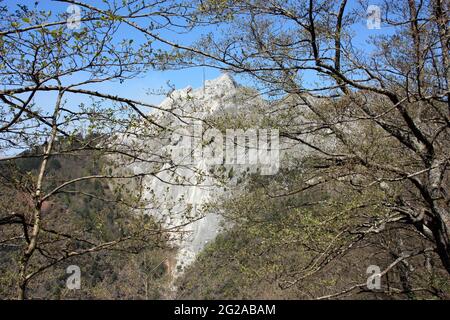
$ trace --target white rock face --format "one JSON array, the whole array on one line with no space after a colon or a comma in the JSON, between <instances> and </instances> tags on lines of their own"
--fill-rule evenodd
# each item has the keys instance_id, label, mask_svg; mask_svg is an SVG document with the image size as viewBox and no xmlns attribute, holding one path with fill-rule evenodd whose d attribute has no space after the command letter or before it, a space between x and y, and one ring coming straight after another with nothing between
<instances>
[{"instance_id":1,"label":"white rock face","mask_svg":"<svg viewBox=\"0 0 450 320\"><path fill-rule=\"evenodd\" d=\"M153 206L145 211L156 218L165 228L174 230L171 239L179 248L176 257L176 264L172 271L175 278L181 274L186 266L190 265L206 244L214 239L220 231L221 215L214 213L204 213L204 207L212 199L216 198L224 192L223 184L210 173L211 165L208 157L203 154L192 157L186 162L186 158L174 159L172 151L180 149L180 139L188 138L194 140L192 147L196 150L199 142L194 139L202 135L202 129L197 130L203 119L221 112L239 109L244 107L239 100L241 87L237 86L229 75L225 74L216 79L205 82L205 87L194 90L190 87L172 92L158 107L160 109L150 115L155 122L167 128L163 134L154 139L148 139L142 140L133 136L121 137L123 144L128 145L136 144L136 148L145 150L141 156L147 160L164 160L159 172L153 177L146 176L143 180L143 197L147 203ZM137 174L154 170L159 166L153 162L139 161L125 165L128 169ZM249 104L261 103L262 99L250 99ZM174 134L180 129L187 130L180 137ZM239 176L239 169L233 168L235 175ZM145 128L137 128L138 135Z\"/></svg>"},{"instance_id":2,"label":"white rock face","mask_svg":"<svg viewBox=\"0 0 450 320\"><path fill-rule=\"evenodd\" d=\"M133 146L142 151L141 159L125 165L127 169L137 174L158 171L154 176L145 176L142 180L142 198L149 207L144 211L158 220L164 228L174 230L171 239L177 246L176 264L172 270L174 279L182 273L185 267L189 266L208 242L213 241L221 229L222 217L217 213L204 210L206 205L213 199L225 194L223 181L211 174L210 158L204 154L197 154L198 142L203 145L204 141L195 139L202 136L202 129L197 130L198 124L209 117L230 113L243 113L246 122L265 128L270 127L270 123L257 123L262 117L261 113L268 111L267 102L255 95L253 98L247 94L243 100L245 88L238 86L229 75L225 74L218 78L205 82L205 88L194 89L190 87L172 92L157 108L161 109L149 114L154 122L164 127L158 134L156 127L147 128L144 124L137 126L135 134L120 137L122 145ZM228 175L227 187L233 187L246 172L257 170L255 166L226 165L219 165L225 173L232 169L233 174ZM279 162L288 153L296 158L306 155L312 151L291 142L280 143L280 155ZM295 102L295 114L286 116L287 126L296 126L296 123L309 123L305 119L306 112L301 105ZM174 159L173 152L183 150L183 143L185 138L192 142L194 152ZM292 109L284 104L277 107L281 114ZM280 163L270 163L269 168L279 167ZM184 130L182 134L176 135L180 128ZM313 137L305 136L305 140L310 141Z\"/></svg>"}]
</instances>

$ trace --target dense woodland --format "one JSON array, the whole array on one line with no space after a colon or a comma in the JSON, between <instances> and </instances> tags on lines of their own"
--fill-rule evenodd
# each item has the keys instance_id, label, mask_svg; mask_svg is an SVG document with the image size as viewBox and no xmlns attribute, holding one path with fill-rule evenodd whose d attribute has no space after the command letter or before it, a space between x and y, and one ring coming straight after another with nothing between
<instances>
[{"instance_id":1,"label":"dense woodland","mask_svg":"<svg viewBox=\"0 0 450 320\"><path fill-rule=\"evenodd\" d=\"M149 232L141 238L137 237L131 241L125 238L139 229L154 225L150 216L137 216L131 212L130 208L117 201L120 196L107 183L97 180L91 180L85 183L75 184L70 192L65 192L44 204L43 213L46 223L42 225L43 241L39 259L34 262L39 267L46 267L39 276L39 280L29 287L31 297L38 299L161 299L167 290L167 261L173 255L161 233ZM35 176L40 163L39 159L32 156L41 148L37 147L15 163L2 166L2 210L12 210L18 213L32 211L32 200L24 193L14 188L14 183L18 183L17 179L31 179ZM91 152L74 156L66 155L54 157L48 164L48 174L55 182L68 180L78 176L98 174L106 165ZM2 243L1 270L1 297L6 298L14 298L17 294L17 261L21 246L9 243ZM67 253L74 250L90 249L94 243L108 243L122 238L122 242L110 250L96 250L65 259L58 263L54 263L54 252ZM65 272L69 265L82 266L82 290L69 290L66 286L66 280L69 275ZM6 220L4 216L1 223L15 225L3 235L8 236L20 234L23 222L18 218ZM30 217L25 214L24 217L29 224Z\"/></svg>"}]
</instances>

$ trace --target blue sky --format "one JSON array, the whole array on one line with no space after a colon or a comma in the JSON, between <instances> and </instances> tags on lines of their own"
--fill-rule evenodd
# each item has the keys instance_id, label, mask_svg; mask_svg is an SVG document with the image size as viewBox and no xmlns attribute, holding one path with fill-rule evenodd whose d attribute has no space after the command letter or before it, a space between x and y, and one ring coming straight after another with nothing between
<instances>
[{"instance_id":1,"label":"blue sky","mask_svg":"<svg viewBox=\"0 0 450 320\"><path fill-rule=\"evenodd\" d=\"M150 71L136 78L124 81L123 84L117 81L111 82L106 82L90 86L88 88L101 92L141 101L151 104L157 105L166 97L162 95L149 94L149 92L162 89L168 90L168 82L177 89L184 88L188 86L195 88L201 87L204 80L217 78L221 73L219 70L210 68L200 67L182 70L170 71ZM352 39L354 46L364 50L368 55L373 49L366 43L371 35L389 34L394 31L385 25L379 30L375 29L371 30L367 28L365 20L353 26L354 36ZM214 29L209 28L181 35L169 32L163 35L178 43L187 44L198 39L202 32L214 32ZM52 112L56 95L56 93L48 93L44 92L36 95L34 102L46 113ZM50 0L40 0L37 8L43 10L50 10L53 12L65 12L68 6L66 3L57 2ZM75 94L69 94L65 95L66 107L76 110L80 103L90 104L91 100L86 96ZM144 39L142 33L133 29L127 27L120 32L120 36L130 39L135 39L134 43L138 43ZM4 0L1 4L6 4L12 9L19 4L26 4L32 7L35 2L34 0L25 1L17 0ZM312 72L308 72L303 75L304 79L310 83L320 81ZM347 10L354 9L358 0L349 0ZM244 77L235 77L238 83L245 84L249 83ZM94 0L88 1L84 0L85 3L96 4L102 5L102 0ZM367 5L374 4L378 4L380 1L373 0L369 0ZM141 108L144 113L151 112L151 108L147 109ZM78 80L74 75L74 83Z\"/></svg>"},{"instance_id":2,"label":"blue sky","mask_svg":"<svg viewBox=\"0 0 450 320\"><path fill-rule=\"evenodd\" d=\"M104 83L96 85L95 89L103 92L107 92L126 97L144 101L148 103L157 104L163 100L164 96L148 95L148 91L157 90L163 88L167 89L167 82L169 82L177 88L183 88L189 85L195 88L201 86L203 82L203 78L208 79L212 79L221 75L219 70L208 68L189 68L191 69L172 71L149 71L144 75L134 79L128 80L123 83L115 82ZM381 30L371 30L366 27L365 23L360 23L354 26L355 37L353 39L356 46L362 48L368 48L366 42L371 35L379 34L381 32L389 32L383 25ZM64 3L54 2L50 0L40 0L38 8L55 12L65 11L69 5ZM201 32L197 31L187 35L177 35L173 33L170 35L175 41L188 43L199 36ZM135 39L137 43L144 38L138 31L128 29L126 32L126 37ZM33 5L34 1L7 0L6 3L12 8L19 3ZM73 97L71 103L76 104L85 100L81 97ZM356 4L356 0L350 0L347 10L354 8ZM84 1L93 4L101 5L101 0ZM313 74L308 75L310 81L318 81ZM369 4L377 4L379 1L369 1ZM47 94L46 100L52 94ZM238 82L243 80L238 78Z\"/></svg>"},{"instance_id":3,"label":"blue sky","mask_svg":"<svg viewBox=\"0 0 450 320\"><path fill-rule=\"evenodd\" d=\"M167 83L169 83L177 88L183 88L189 85L195 88L202 86L203 78L208 79L216 78L220 75L220 71L212 68L202 68L198 67L184 70L154 71L150 71L145 74L133 79L127 80L121 84L117 81L105 83L96 84L93 88L102 92L108 92L117 95L156 104L162 101L165 97L157 95L149 95L148 91L156 91L160 89L168 89ZM62 12L66 10L68 5L64 3L56 2L49 0L41 0L38 5L38 9L47 10L54 12ZM127 38L132 38L137 42L144 39L141 33L128 27L122 31ZM35 1L6 0L6 4L12 9L19 4L26 4L32 6ZM181 42L182 36L172 33L171 38ZM201 34L196 32L189 35L189 39L194 39ZM86 3L97 4L101 4L102 1L83 1ZM82 97L76 97L75 100L83 101ZM51 94L45 94L46 97L54 96Z\"/></svg>"}]
</instances>

